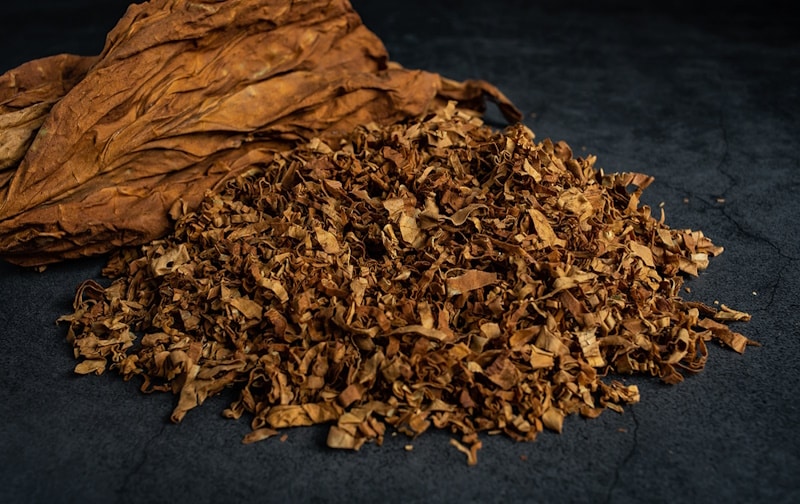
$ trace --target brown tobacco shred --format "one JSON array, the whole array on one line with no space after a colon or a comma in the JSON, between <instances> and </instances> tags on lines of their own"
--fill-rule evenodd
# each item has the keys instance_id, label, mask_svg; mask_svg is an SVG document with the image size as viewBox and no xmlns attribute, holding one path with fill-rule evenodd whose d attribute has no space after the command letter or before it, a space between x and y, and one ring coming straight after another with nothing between
<instances>
[{"instance_id":1,"label":"brown tobacco shred","mask_svg":"<svg viewBox=\"0 0 800 504\"><path fill-rule=\"evenodd\" d=\"M88 280L77 291L74 314L65 317L80 373L101 373L110 368L128 379L141 376L143 391L170 391L179 397L171 418L177 422L208 397L232 386L240 394L224 413L233 419L249 413L253 431L244 442L267 438L288 427L330 423L328 446L356 450L369 440L381 444L388 427L414 437L432 428L447 429L463 437L451 443L476 464L479 432L504 433L516 440L532 440L545 428L561 432L565 417L576 413L589 418L640 400L638 388L607 377L608 373L653 375L672 385L705 366L708 340L716 340L741 352L751 341L722 323L750 318L744 313L681 300L678 294L686 275L695 275L723 250L698 231L671 229L638 200L652 178L638 173L605 174L594 168L596 157L575 158L565 142L535 141L533 133L520 124L498 133L450 104L434 116L387 127L364 125L339 142L313 140L227 182L178 220L173 234L137 249L115 255L104 272L115 280L107 288Z\"/></svg>"},{"instance_id":2,"label":"brown tobacco shred","mask_svg":"<svg viewBox=\"0 0 800 504\"><path fill-rule=\"evenodd\" d=\"M56 56L27 63L0 76L0 258L25 266L41 265L69 258L106 252L121 246L143 244L168 232L181 208L195 209L207 190L255 164L271 162L273 154L314 138L336 138L369 121L385 125L418 116L456 99L461 107L481 112L486 97L496 101L511 122L521 115L497 89L483 81L456 82L429 72L405 69L390 60L379 38L367 29L347 0L257 0L219 1L156 0L131 6L109 35L99 57Z\"/></svg>"}]
</instances>

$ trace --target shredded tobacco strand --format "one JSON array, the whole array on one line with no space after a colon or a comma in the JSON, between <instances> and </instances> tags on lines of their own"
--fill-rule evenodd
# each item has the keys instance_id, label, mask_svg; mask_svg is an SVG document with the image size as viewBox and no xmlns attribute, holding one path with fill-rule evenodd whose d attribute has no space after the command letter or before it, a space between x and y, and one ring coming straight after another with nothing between
<instances>
[{"instance_id":1,"label":"shredded tobacco strand","mask_svg":"<svg viewBox=\"0 0 800 504\"><path fill-rule=\"evenodd\" d=\"M565 417L576 413L589 418L640 400L638 388L607 377L611 373L653 375L672 385L705 367L708 341L715 340L741 353L752 341L724 325L750 316L724 306L719 310L678 297L685 275L697 275L721 249L699 231L671 229L639 201L652 178L638 173L605 174L594 167L596 156L575 157L566 142L535 141L533 133L521 123L498 132L450 104L435 114L388 126L365 124L338 142L314 139L236 177L180 217L172 233L149 244L117 253L103 272L114 280L107 288L90 279L78 288L73 313L64 317L81 373L117 372L127 379L141 376L143 391L169 391L179 396L171 419L177 422L209 396L234 386L239 396L224 413L229 418L250 414L253 431L243 441L248 443L274 436L283 428L330 422L328 446L358 450L365 442L381 443L389 427L415 438L433 426L462 436L451 443L476 464L480 432L503 433L518 441L531 441L545 428L561 432Z\"/></svg>"}]
</instances>

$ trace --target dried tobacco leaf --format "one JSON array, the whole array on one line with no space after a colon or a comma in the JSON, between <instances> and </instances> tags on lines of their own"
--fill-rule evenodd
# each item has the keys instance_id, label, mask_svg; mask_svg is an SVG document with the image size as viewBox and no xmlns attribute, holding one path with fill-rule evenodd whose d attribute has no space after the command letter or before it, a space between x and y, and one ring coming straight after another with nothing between
<instances>
[{"instance_id":1,"label":"dried tobacco leaf","mask_svg":"<svg viewBox=\"0 0 800 504\"><path fill-rule=\"evenodd\" d=\"M315 137L334 138L370 121L385 125L430 111L453 99L466 108L481 112L486 96L496 101L509 120L519 120L520 114L493 85L480 81L456 82L428 72L405 69L390 61L382 42L363 25L347 0L252 0L226 1L153 0L132 6L109 34L99 58L61 56L29 63L0 77L0 139L10 139L0 157L0 258L28 267L111 250L120 246L145 243L166 233L181 208L195 209L207 190L253 166L271 163L273 154Z\"/></svg>"},{"instance_id":2,"label":"dried tobacco leaf","mask_svg":"<svg viewBox=\"0 0 800 504\"><path fill-rule=\"evenodd\" d=\"M0 189L7 186L14 172L11 168L17 165L26 152L53 105L67 93L77 82L81 80L97 58L63 54L30 61L0 76Z\"/></svg>"},{"instance_id":3,"label":"dried tobacco leaf","mask_svg":"<svg viewBox=\"0 0 800 504\"><path fill-rule=\"evenodd\" d=\"M545 428L561 433L566 416L577 414L590 418L640 400L638 387L603 377L611 374L641 373L657 376L666 383L679 383L684 372L700 372L708 355L705 342L714 339L740 352L753 342L722 323L749 318L745 313L684 301L678 296L686 274L706 268L709 258L723 251L698 231L671 229L638 202L651 177L634 173L606 174L594 168L596 157L575 158L565 142L535 141L532 131L519 124L498 133L451 104L431 116L390 126L364 125L338 141L312 140L232 179L178 219L174 232L145 246L116 254L104 272L115 280L106 289L89 280L77 291L74 314L65 316L80 372L115 370L126 378L143 377L143 390L167 390L179 395L173 421L227 386L240 393L224 414L235 419L248 412L253 430L244 442L265 438L286 427L330 423L328 446L357 450L370 440L380 444L389 426L414 438L432 428L447 429L463 437L450 443L476 464L479 432L504 433L518 441L531 441Z\"/></svg>"}]
</instances>

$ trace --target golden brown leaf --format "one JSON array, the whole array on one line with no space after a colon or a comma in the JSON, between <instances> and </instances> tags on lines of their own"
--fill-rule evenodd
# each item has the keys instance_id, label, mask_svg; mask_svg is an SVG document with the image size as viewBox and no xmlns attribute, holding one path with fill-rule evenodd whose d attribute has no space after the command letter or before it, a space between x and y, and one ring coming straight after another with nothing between
<instances>
[{"instance_id":1,"label":"golden brown leaf","mask_svg":"<svg viewBox=\"0 0 800 504\"><path fill-rule=\"evenodd\" d=\"M347 0L296 2L285 0L250 0L208 3L200 10L187 0L155 0L132 5L108 35L99 57L56 56L25 64L0 76L0 208L0 257L21 265L38 265L145 243L167 233L181 209L196 209L207 191L303 142L316 139L315 151L324 152L320 139L335 139L359 125L371 123L389 125L444 106L450 99L479 114L487 97L497 102L510 121L518 120L522 114L492 85L479 81L456 82L428 72L406 69L390 61L382 42L365 27Z\"/></svg>"}]
</instances>

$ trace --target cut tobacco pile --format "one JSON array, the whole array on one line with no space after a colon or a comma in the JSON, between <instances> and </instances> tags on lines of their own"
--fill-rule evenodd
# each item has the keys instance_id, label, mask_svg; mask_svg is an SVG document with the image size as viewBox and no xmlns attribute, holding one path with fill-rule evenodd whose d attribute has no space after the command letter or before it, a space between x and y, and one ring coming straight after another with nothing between
<instances>
[{"instance_id":1,"label":"cut tobacco pile","mask_svg":"<svg viewBox=\"0 0 800 504\"><path fill-rule=\"evenodd\" d=\"M414 437L432 427L450 429L465 437L455 443L475 463L479 431L502 432L517 440L531 440L546 427L560 432L565 416L577 413L589 418L640 400L637 387L602 378L609 372L652 374L671 384L704 367L707 340L715 339L741 352L750 341L720 322L750 318L725 306L719 311L678 298L684 275L706 268L709 257L722 251L700 232L670 229L637 203L650 178L640 174L605 174L593 168L595 157L574 158L566 143L535 142L532 132L520 124L498 133L451 106L428 118L387 127L363 126L333 146L318 140L279 155L265 167L254 167L204 199L198 210L181 216L169 237L115 256L104 272L116 280L106 289L91 279L79 288L74 314L65 317L81 373L101 372L110 367L127 378L142 376L144 391L165 390L180 395L171 419L177 422L208 397L231 385L241 391L226 416L253 415L248 443L275 435L280 428L331 422L328 446L357 449L370 439L381 443L388 425Z\"/></svg>"},{"instance_id":2,"label":"cut tobacco pile","mask_svg":"<svg viewBox=\"0 0 800 504\"><path fill-rule=\"evenodd\" d=\"M239 395L223 414L252 421L247 443L271 437L283 428L328 423L330 447L357 449L367 442L381 443L390 428L415 437L434 427L460 435L451 443L476 464L480 433L503 433L517 440L533 440L545 427L560 432L566 416L577 413L589 419L639 400L638 388L612 378L633 373L652 375L671 385L704 368L708 341L715 340L741 353L752 342L726 325L750 316L724 306L714 308L679 297L684 278L706 268L710 257L723 251L699 231L671 229L639 201L652 178L638 173L606 174L594 168L595 156L575 157L566 142L536 141L512 104L494 86L482 81L457 82L390 63L382 45L345 1L264 1L195 2L158 0L132 7L110 35L102 55L90 58L59 56L31 62L0 77L0 138L12 139L0 151L0 258L31 267L79 256L115 251L105 270L110 286L89 279L78 288L73 313L62 317L82 375L114 370L126 379L141 377L143 391L170 391L179 397L171 418L176 422L211 396L231 386ZM495 101L513 125L500 132L479 119L486 98Z\"/></svg>"}]
</instances>

